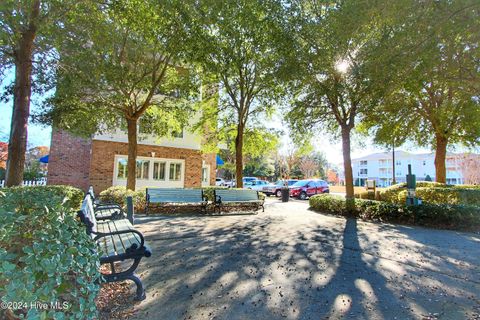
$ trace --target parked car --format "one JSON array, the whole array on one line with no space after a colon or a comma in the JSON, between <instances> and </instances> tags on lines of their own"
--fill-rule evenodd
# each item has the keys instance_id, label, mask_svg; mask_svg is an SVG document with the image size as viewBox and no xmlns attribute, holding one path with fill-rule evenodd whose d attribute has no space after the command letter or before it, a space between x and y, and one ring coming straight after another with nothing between
<instances>
[{"instance_id":1,"label":"parked car","mask_svg":"<svg viewBox=\"0 0 480 320\"><path fill-rule=\"evenodd\" d=\"M226 180L224 186L231 188L234 188L236 185L236 181L234 180L228 180L227 182Z\"/></svg>"},{"instance_id":2,"label":"parked car","mask_svg":"<svg viewBox=\"0 0 480 320\"><path fill-rule=\"evenodd\" d=\"M272 184L270 184L264 187L263 188L262 192L269 196L274 195L278 197L281 197L281 189L284 185L285 180L280 180ZM288 179L290 180L286 180L289 187L298 181L297 179Z\"/></svg>"},{"instance_id":3,"label":"parked car","mask_svg":"<svg viewBox=\"0 0 480 320\"><path fill-rule=\"evenodd\" d=\"M248 182L256 181L260 180L258 178L254 177L243 177L242 180L244 184Z\"/></svg>"},{"instance_id":4,"label":"parked car","mask_svg":"<svg viewBox=\"0 0 480 320\"><path fill-rule=\"evenodd\" d=\"M329 187L327 182L323 180L313 179L308 179L306 180L301 180L297 182L289 187L290 191L290 196L303 200L308 199L306 198L316 194L329 193Z\"/></svg>"},{"instance_id":5,"label":"parked car","mask_svg":"<svg viewBox=\"0 0 480 320\"><path fill-rule=\"evenodd\" d=\"M269 184L267 181L261 180L252 180L254 181L249 181L244 183L244 188L245 188L257 191L263 191L263 188Z\"/></svg>"},{"instance_id":6,"label":"parked car","mask_svg":"<svg viewBox=\"0 0 480 320\"><path fill-rule=\"evenodd\" d=\"M216 182L215 185L218 186L225 186L226 184L225 185L225 180L221 178L216 178Z\"/></svg>"}]
</instances>

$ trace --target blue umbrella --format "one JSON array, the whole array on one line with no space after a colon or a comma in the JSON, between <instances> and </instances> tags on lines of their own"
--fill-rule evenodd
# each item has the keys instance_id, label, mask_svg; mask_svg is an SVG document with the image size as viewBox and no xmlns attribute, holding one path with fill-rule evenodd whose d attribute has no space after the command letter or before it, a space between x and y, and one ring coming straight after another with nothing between
<instances>
[{"instance_id":1,"label":"blue umbrella","mask_svg":"<svg viewBox=\"0 0 480 320\"><path fill-rule=\"evenodd\" d=\"M217 165L223 165L224 163L224 161L222 160L218 154L216 156L216 161Z\"/></svg>"},{"instance_id":2,"label":"blue umbrella","mask_svg":"<svg viewBox=\"0 0 480 320\"><path fill-rule=\"evenodd\" d=\"M49 155L46 155L42 157L39 159L39 162L44 163L48 163L49 161Z\"/></svg>"}]
</instances>

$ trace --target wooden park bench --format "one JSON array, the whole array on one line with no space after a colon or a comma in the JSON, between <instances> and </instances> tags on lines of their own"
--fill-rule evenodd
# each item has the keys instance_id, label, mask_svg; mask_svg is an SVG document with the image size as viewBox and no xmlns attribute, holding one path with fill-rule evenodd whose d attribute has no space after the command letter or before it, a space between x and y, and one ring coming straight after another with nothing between
<instances>
[{"instance_id":1,"label":"wooden park bench","mask_svg":"<svg viewBox=\"0 0 480 320\"><path fill-rule=\"evenodd\" d=\"M255 206L257 212L261 208L264 213L264 200L260 199L260 195L258 191L245 189L214 189L214 200L215 204L214 211L215 213L217 209L220 214L222 207L227 206L241 204L250 205Z\"/></svg>"},{"instance_id":2,"label":"wooden park bench","mask_svg":"<svg viewBox=\"0 0 480 320\"><path fill-rule=\"evenodd\" d=\"M107 274L102 272L102 275L107 282L111 282L127 280L131 280L137 285L136 296L136 300L141 300L145 299L145 293L143 285L140 279L134 273L142 258L151 256L151 250L145 243L143 235L135 229L128 219L121 219L97 221L91 197L87 195L82 203L81 210L77 213L80 220L86 225L87 233L96 244L101 265L107 264L110 265L111 273ZM131 259L131 264L124 270L117 271L114 264L118 262L130 261Z\"/></svg>"},{"instance_id":3,"label":"wooden park bench","mask_svg":"<svg viewBox=\"0 0 480 320\"><path fill-rule=\"evenodd\" d=\"M96 218L96 220L124 219L125 217L125 213L123 209L119 204L113 203L102 202L96 198L94 191L93 186L90 186L86 194L91 198Z\"/></svg>"},{"instance_id":4,"label":"wooden park bench","mask_svg":"<svg viewBox=\"0 0 480 320\"><path fill-rule=\"evenodd\" d=\"M171 188L146 188L146 203L145 212L146 214L151 204L175 205L190 206L200 206L202 213L206 213L207 209L207 200L203 193L203 189L193 189Z\"/></svg>"}]
</instances>

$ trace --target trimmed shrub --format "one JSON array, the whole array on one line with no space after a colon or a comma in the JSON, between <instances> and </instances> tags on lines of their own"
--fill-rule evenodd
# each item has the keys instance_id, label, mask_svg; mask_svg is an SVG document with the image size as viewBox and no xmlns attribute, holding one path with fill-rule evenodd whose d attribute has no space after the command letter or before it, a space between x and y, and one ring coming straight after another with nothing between
<instances>
[{"instance_id":1,"label":"trimmed shrub","mask_svg":"<svg viewBox=\"0 0 480 320\"><path fill-rule=\"evenodd\" d=\"M355 199L355 207L353 215L366 220L372 220L386 222L393 222L451 229L472 230L476 230L480 229L480 207L475 206L459 205L430 204L426 203L418 206L409 206L378 201L371 200ZM340 196L326 195L317 195L311 197L309 203L312 210L344 216L347 214L345 198Z\"/></svg>"},{"instance_id":2,"label":"trimmed shrub","mask_svg":"<svg viewBox=\"0 0 480 320\"><path fill-rule=\"evenodd\" d=\"M132 196L134 204L134 208L136 212L142 212L145 210L146 202L146 188L142 188L136 191L128 190L122 186L113 186L101 192L99 196L100 200L104 202L112 202L120 205L126 209L126 200L127 196Z\"/></svg>"},{"instance_id":3,"label":"trimmed shrub","mask_svg":"<svg viewBox=\"0 0 480 320\"><path fill-rule=\"evenodd\" d=\"M416 193L417 197L421 198L423 203L438 204L463 205L471 205L480 206L480 189L470 188L417 188ZM407 191L405 190L398 193L398 198L396 203L401 204L406 204Z\"/></svg>"},{"instance_id":4,"label":"trimmed shrub","mask_svg":"<svg viewBox=\"0 0 480 320\"><path fill-rule=\"evenodd\" d=\"M356 193L354 194L355 198L360 199L376 200L375 199L375 192L371 191L363 191L365 192Z\"/></svg>"},{"instance_id":5,"label":"trimmed shrub","mask_svg":"<svg viewBox=\"0 0 480 320\"><path fill-rule=\"evenodd\" d=\"M448 185L444 183L435 182L425 181L417 181L416 183L416 187L419 188L451 188L454 186L452 185ZM406 187L406 184L405 185Z\"/></svg>"},{"instance_id":6,"label":"trimmed shrub","mask_svg":"<svg viewBox=\"0 0 480 320\"><path fill-rule=\"evenodd\" d=\"M65 207L77 210L79 209L85 195L83 191L75 187L59 185L51 185L47 186L28 186L4 188L2 191L8 198L0 198L0 205L9 205L13 210L22 212L33 211L44 208L47 205L54 205L59 203L63 203Z\"/></svg>"},{"instance_id":7,"label":"trimmed shrub","mask_svg":"<svg viewBox=\"0 0 480 320\"><path fill-rule=\"evenodd\" d=\"M318 211L335 214L344 215L348 215L347 205L344 197L339 195L321 194L319 195L315 195L309 198L309 204L311 208Z\"/></svg>"},{"instance_id":8,"label":"trimmed shrub","mask_svg":"<svg viewBox=\"0 0 480 320\"><path fill-rule=\"evenodd\" d=\"M97 316L95 300L99 287L97 282L100 278L98 257L94 255L95 246L86 233L84 226L75 219L75 213L79 206L78 199L78 192L68 188L68 193L72 198L65 197L60 188L43 187L8 188L0 196L0 297L3 302L22 302L18 309L3 311L12 316L31 319L91 319ZM34 303L44 303L48 305L47 309L29 307ZM50 303L57 303L53 309ZM23 196L26 201L20 201ZM28 208L28 202L33 205Z\"/></svg>"},{"instance_id":9,"label":"trimmed shrub","mask_svg":"<svg viewBox=\"0 0 480 320\"><path fill-rule=\"evenodd\" d=\"M396 203L398 200L398 195L401 191L406 190L406 183L401 183L389 187L384 189L385 190L380 191L380 199L381 201L385 201L391 203Z\"/></svg>"}]
</instances>

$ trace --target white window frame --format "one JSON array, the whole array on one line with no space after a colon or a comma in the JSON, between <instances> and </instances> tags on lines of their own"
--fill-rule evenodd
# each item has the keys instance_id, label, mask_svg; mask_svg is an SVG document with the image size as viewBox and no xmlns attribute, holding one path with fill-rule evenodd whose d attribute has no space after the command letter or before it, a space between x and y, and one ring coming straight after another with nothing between
<instances>
[{"instance_id":1,"label":"white window frame","mask_svg":"<svg viewBox=\"0 0 480 320\"><path fill-rule=\"evenodd\" d=\"M184 163L183 163L179 161L170 161L168 164L168 181L181 181L183 177ZM173 165L178 165L176 164L180 164L180 175L179 179L172 179L170 178L170 174L171 166ZM175 167L177 166L173 166ZM174 171L176 171L175 169Z\"/></svg>"},{"instance_id":2,"label":"white window frame","mask_svg":"<svg viewBox=\"0 0 480 320\"><path fill-rule=\"evenodd\" d=\"M153 167L152 172L152 178L150 178L154 181L166 181L167 179L167 162L162 160L162 161L156 159L156 158L152 158L154 159L151 161ZM155 169L155 165L156 163L160 164L164 164L164 175L163 179L155 179L154 177Z\"/></svg>"},{"instance_id":3,"label":"white window frame","mask_svg":"<svg viewBox=\"0 0 480 320\"><path fill-rule=\"evenodd\" d=\"M185 184L185 160L181 159L166 158L148 157L143 157L139 156L136 160L146 160L150 161L149 167L148 180L144 179L136 179L136 188L146 187L183 188ZM114 165L112 185L115 186L126 186L127 178L117 178L118 168L118 163L119 159L123 158L128 160L128 155L115 155L114 160ZM153 172L154 162L166 162L165 175L165 180L153 180ZM181 164L180 176L180 180L169 180L170 163L177 163Z\"/></svg>"}]
</instances>

